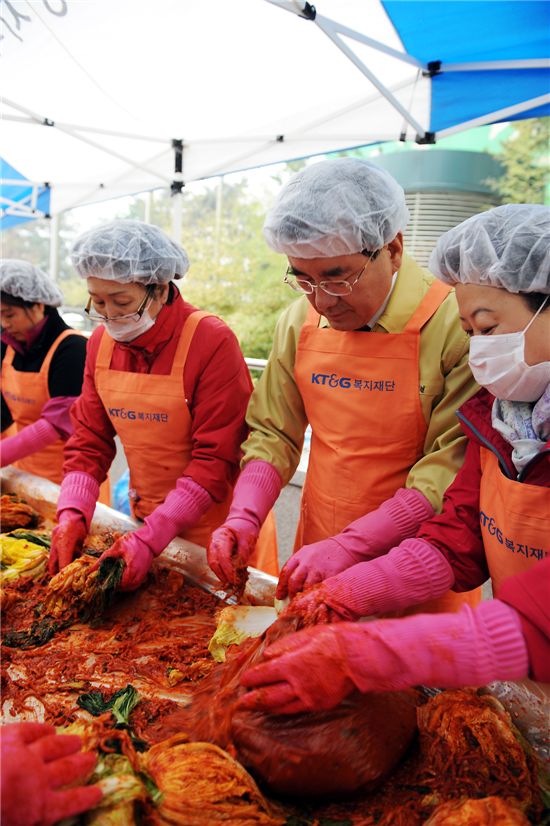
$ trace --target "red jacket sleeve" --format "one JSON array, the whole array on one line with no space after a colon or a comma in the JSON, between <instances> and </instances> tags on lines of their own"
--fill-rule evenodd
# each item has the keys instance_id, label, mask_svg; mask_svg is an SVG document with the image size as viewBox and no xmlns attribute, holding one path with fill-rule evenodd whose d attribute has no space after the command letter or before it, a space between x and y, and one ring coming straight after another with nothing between
<instances>
[{"instance_id":1,"label":"red jacket sleeve","mask_svg":"<svg viewBox=\"0 0 550 826\"><path fill-rule=\"evenodd\" d=\"M519 613L529 654L530 676L537 681L550 683L550 558L546 558L525 571L510 577L503 582L498 595L499 599L512 607Z\"/></svg>"},{"instance_id":2,"label":"red jacket sleeve","mask_svg":"<svg viewBox=\"0 0 550 826\"><path fill-rule=\"evenodd\" d=\"M193 341L193 356L189 353L190 369L197 353L199 357L193 394L188 400L191 414L192 455L183 475L189 476L209 492L215 501L222 501L238 474L241 446L247 435L245 415L252 388L249 372L235 336L223 321L215 317L209 317L201 320ZM185 376L186 386L188 369L186 364Z\"/></svg>"},{"instance_id":3,"label":"red jacket sleeve","mask_svg":"<svg viewBox=\"0 0 550 826\"><path fill-rule=\"evenodd\" d=\"M99 397L96 390L94 377L97 354L102 333L101 327L92 334L88 342L82 393L71 409L71 417L74 429L65 446L63 471L65 475L72 471L82 471L90 474L100 483L104 482L116 452L115 431Z\"/></svg>"},{"instance_id":4,"label":"red jacket sleeve","mask_svg":"<svg viewBox=\"0 0 550 826\"><path fill-rule=\"evenodd\" d=\"M462 592L474 589L490 578L481 534L479 512L479 497L481 474L479 445L468 441L464 462L444 496L442 512L423 523L417 535L441 551L451 566L455 575L454 591Z\"/></svg>"}]
</instances>

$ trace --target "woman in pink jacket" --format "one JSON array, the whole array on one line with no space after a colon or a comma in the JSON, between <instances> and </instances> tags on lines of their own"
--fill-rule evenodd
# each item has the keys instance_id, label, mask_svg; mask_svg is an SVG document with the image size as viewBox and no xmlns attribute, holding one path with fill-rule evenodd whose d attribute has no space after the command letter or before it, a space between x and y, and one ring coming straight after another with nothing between
<instances>
[{"instance_id":1,"label":"woman in pink jacket","mask_svg":"<svg viewBox=\"0 0 550 826\"><path fill-rule=\"evenodd\" d=\"M416 539L407 539L380 559L358 563L294 599L293 611L320 619L348 620L331 625L317 625L282 639L264 652L265 662L243 675L243 684L254 690L242 699L243 706L283 713L331 708L353 690L393 690L421 684L443 687L486 684L494 680L532 679L550 684L550 382L550 208L530 205L506 205L475 216L440 237L429 266L441 280L455 285L463 328L472 336L469 360L474 376L483 389L457 413L469 440L464 464L446 494L442 513L424 522ZM480 586L490 577L495 598L454 614L422 615L364 623L351 622L365 616L403 610L452 589L461 592ZM360 535L352 530L349 540L360 553Z\"/></svg>"}]
</instances>

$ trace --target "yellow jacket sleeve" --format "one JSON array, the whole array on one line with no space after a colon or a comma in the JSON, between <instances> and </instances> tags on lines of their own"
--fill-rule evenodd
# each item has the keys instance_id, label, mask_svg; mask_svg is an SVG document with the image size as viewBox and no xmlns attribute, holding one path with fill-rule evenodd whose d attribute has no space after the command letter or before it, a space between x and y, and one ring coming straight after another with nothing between
<instances>
[{"instance_id":1,"label":"yellow jacket sleeve","mask_svg":"<svg viewBox=\"0 0 550 826\"><path fill-rule=\"evenodd\" d=\"M281 316L275 329L273 346L266 367L250 399L246 419L251 432L243 447L243 465L252 459L260 459L271 463L279 472L285 485L292 477L300 460L307 420L301 395L295 381L294 368L298 340L307 310L307 299L300 298L286 309Z\"/></svg>"}]
</instances>

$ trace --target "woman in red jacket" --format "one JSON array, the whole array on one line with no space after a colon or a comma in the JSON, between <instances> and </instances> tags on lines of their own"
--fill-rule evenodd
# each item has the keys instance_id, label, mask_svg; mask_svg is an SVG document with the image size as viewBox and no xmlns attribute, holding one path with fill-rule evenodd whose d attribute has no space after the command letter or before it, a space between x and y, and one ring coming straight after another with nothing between
<instances>
[{"instance_id":1,"label":"woman in red jacket","mask_svg":"<svg viewBox=\"0 0 550 826\"><path fill-rule=\"evenodd\" d=\"M347 620L402 609L439 596L448 588L465 592L491 579L494 598L455 614L423 615L365 623L346 622L313 627L287 637L266 650L266 662L243 675L243 684L255 690L243 698L243 705L283 713L332 707L352 690L394 690L418 684L453 687L529 677L541 683L550 683L550 319L550 208L530 205L506 205L472 217L441 237L429 263L434 274L455 286L463 328L472 336L469 360L474 377L484 388L457 412L469 441L465 462L445 496L442 513L424 522L416 538L406 540L384 557L355 565L293 600L293 611L303 615Z\"/></svg>"},{"instance_id":2,"label":"woman in red jacket","mask_svg":"<svg viewBox=\"0 0 550 826\"><path fill-rule=\"evenodd\" d=\"M80 548L87 533L101 484L115 455L115 434L120 437L130 469L130 496L134 516L145 521L142 528L118 540L106 555L122 557L126 563L121 586L126 589L137 588L145 579L153 559L178 535L205 547L212 530L224 520L231 499L232 485L238 470L241 443L246 433L244 417L252 385L236 337L222 320L185 302L174 282L184 276L189 265L185 251L158 228L141 222L119 220L94 228L77 239L71 255L79 276L86 278L90 297L86 312L102 324L89 340L82 394L73 408L74 433L66 447L63 479L50 557L50 573L68 564ZM269 548L276 560L276 544L269 541Z\"/></svg>"}]
</instances>

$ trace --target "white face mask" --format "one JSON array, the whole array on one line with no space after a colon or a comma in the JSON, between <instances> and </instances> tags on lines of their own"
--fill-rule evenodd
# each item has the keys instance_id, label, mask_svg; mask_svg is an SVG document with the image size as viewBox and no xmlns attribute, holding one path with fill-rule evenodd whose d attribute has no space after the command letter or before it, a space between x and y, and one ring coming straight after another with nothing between
<instances>
[{"instance_id":1,"label":"white face mask","mask_svg":"<svg viewBox=\"0 0 550 826\"><path fill-rule=\"evenodd\" d=\"M131 318L110 319L105 321L104 325L112 338L119 342L126 343L135 339L150 329L155 323L156 319L152 318L147 308L139 319Z\"/></svg>"},{"instance_id":2,"label":"white face mask","mask_svg":"<svg viewBox=\"0 0 550 826\"><path fill-rule=\"evenodd\" d=\"M488 389L496 398L514 401L532 402L539 400L550 381L550 360L533 365L527 365L524 358L525 348L525 334L548 301L547 297L524 330L515 333L473 337L470 342L469 363L476 382Z\"/></svg>"}]
</instances>

